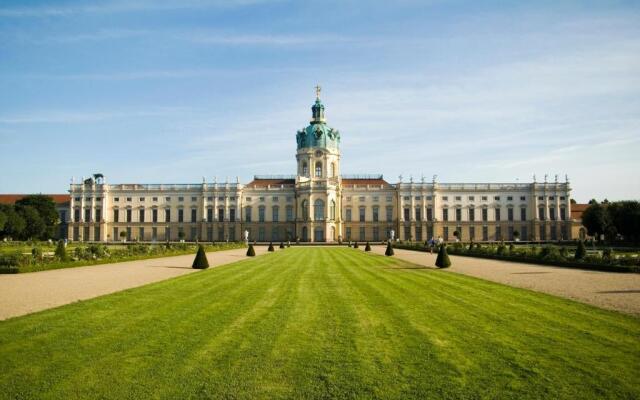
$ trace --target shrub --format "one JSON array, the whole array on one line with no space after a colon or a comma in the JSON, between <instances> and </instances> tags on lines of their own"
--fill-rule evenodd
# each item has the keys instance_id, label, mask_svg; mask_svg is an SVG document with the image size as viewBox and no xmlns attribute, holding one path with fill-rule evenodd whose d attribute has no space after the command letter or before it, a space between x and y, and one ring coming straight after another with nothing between
<instances>
[{"instance_id":1,"label":"shrub","mask_svg":"<svg viewBox=\"0 0 640 400\"><path fill-rule=\"evenodd\" d=\"M247 249L246 256L253 257L255 256L255 251L253 245L254 244L249 244L248 251Z\"/></svg>"},{"instance_id":2,"label":"shrub","mask_svg":"<svg viewBox=\"0 0 640 400\"><path fill-rule=\"evenodd\" d=\"M503 242L498 246L496 254L500 256L501 256L505 255L506 251L506 247Z\"/></svg>"},{"instance_id":3,"label":"shrub","mask_svg":"<svg viewBox=\"0 0 640 400\"><path fill-rule=\"evenodd\" d=\"M194 269L206 269L210 266L209 265L204 248L201 244L200 246L199 244L196 256L193 262L192 267Z\"/></svg>"},{"instance_id":4,"label":"shrub","mask_svg":"<svg viewBox=\"0 0 640 400\"><path fill-rule=\"evenodd\" d=\"M357 241L355 242L353 247L356 249L359 248L358 242Z\"/></svg>"},{"instance_id":5,"label":"shrub","mask_svg":"<svg viewBox=\"0 0 640 400\"><path fill-rule=\"evenodd\" d=\"M365 251L367 252L371 251L371 247L369 242L368 241L366 242Z\"/></svg>"},{"instance_id":6,"label":"shrub","mask_svg":"<svg viewBox=\"0 0 640 400\"><path fill-rule=\"evenodd\" d=\"M554 246L546 246L542 248L542 250L539 256L542 260L547 261L563 261L563 258L558 248Z\"/></svg>"},{"instance_id":7,"label":"shrub","mask_svg":"<svg viewBox=\"0 0 640 400\"><path fill-rule=\"evenodd\" d=\"M569 257L569 253L568 249L564 246L560 249L560 255L565 259Z\"/></svg>"},{"instance_id":8,"label":"shrub","mask_svg":"<svg viewBox=\"0 0 640 400\"><path fill-rule=\"evenodd\" d=\"M280 249L284 249L285 247L283 242L281 242L279 246Z\"/></svg>"},{"instance_id":9,"label":"shrub","mask_svg":"<svg viewBox=\"0 0 640 400\"><path fill-rule=\"evenodd\" d=\"M390 241L389 243L388 241L387 247L385 252L385 256L392 256L394 255L394 251L392 246Z\"/></svg>"},{"instance_id":10,"label":"shrub","mask_svg":"<svg viewBox=\"0 0 640 400\"><path fill-rule=\"evenodd\" d=\"M585 258L586 254L586 249L584 243L584 241L580 240L582 241L579 241L575 254L575 259L578 260L582 260Z\"/></svg>"},{"instance_id":11,"label":"shrub","mask_svg":"<svg viewBox=\"0 0 640 400\"><path fill-rule=\"evenodd\" d=\"M435 264L437 267L442 268L447 268L451 266L451 262L447 253L446 246L441 244Z\"/></svg>"},{"instance_id":12,"label":"shrub","mask_svg":"<svg viewBox=\"0 0 640 400\"><path fill-rule=\"evenodd\" d=\"M268 251L270 252L274 252L274 248L272 242L270 242L268 247Z\"/></svg>"},{"instance_id":13,"label":"shrub","mask_svg":"<svg viewBox=\"0 0 640 400\"><path fill-rule=\"evenodd\" d=\"M34 261L41 262L43 259L43 252L41 248L36 246L35 245L32 249L31 253L34 260Z\"/></svg>"},{"instance_id":14,"label":"shrub","mask_svg":"<svg viewBox=\"0 0 640 400\"><path fill-rule=\"evenodd\" d=\"M512 242L509 246L509 253L512 254L515 252L515 246Z\"/></svg>"},{"instance_id":15,"label":"shrub","mask_svg":"<svg viewBox=\"0 0 640 400\"><path fill-rule=\"evenodd\" d=\"M610 262L611 262L612 258L612 249L610 248L606 248L603 250L602 257L603 261Z\"/></svg>"},{"instance_id":16,"label":"shrub","mask_svg":"<svg viewBox=\"0 0 640 400\"><path fill-rule=\"evenodd\" d=\"M66 248L63 240L59 240L56 247L55 252L55 257L62 261L66 260L67 259Z\"/></svg>"}]
</instances>

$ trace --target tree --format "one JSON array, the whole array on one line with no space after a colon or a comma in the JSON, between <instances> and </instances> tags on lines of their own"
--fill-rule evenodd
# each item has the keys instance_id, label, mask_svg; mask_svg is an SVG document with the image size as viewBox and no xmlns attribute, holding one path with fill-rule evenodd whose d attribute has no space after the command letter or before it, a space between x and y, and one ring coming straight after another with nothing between
<instances>
[{"instance_id":1,"label":"tree","mask_svg":"<svg viewBox=\"0 0 640 400\"><path fill-rule=\"evenodd\" d=\"M127 232L123 230L123 231L120 232L119 235L121 239L122 240L124 241L127 235Z\"/></svg>"},{"instance_id":2,"label":"tree","mask_svg":"<svg viewBox=\"0 0 640 400\"><path fill-rule=\"evenodd\" d=\"M52 197L44 195L29 195L15 202L16 207L30 206L36 210L43 222L45 227L43 233L38 237L41 239L48 239L56 236L58 226L60 222L58 212L56 209L56 205Z\"/></svg>"},{"instance_id":3,"label":"tree","mask_svg":"<svg viewBox=\"0 0 640 400\"><path fill-rule=\"evenodd\" d=\"M443 243L440 247L436 260L435 265L440 268L447 268L451 266L451 262L448 255L446 249L446 247Z\"/></svg>"},{"instance_id":4,"label":"tree","mask_svg":"<svg viewBox=\"0 0 640 400\"><path fill-rule=\"evenodd\" d=\"M184 239L185 235L184 231L180 230L178 233L178 238L182 241Z\"/></svg>"},{"instance_id":5,"label":"tree","mask_svg":"<svg viewBox=\"0 0 640 400\"><path fill-rule=\"evenodd\" d=\"M194 269L205 269L209 267L209 265L204 248L201 244L200 246L199 244L196 256L192 265L193 270Z\"/></svg>"},{"instance_id":6,"label":"tree","mask_svg":"<svg viewBox=\"0 0 640 400\"><path fill-rule=\"evenodd\" d=\"M282 241L279 246L280 249L284 249L285 247L284 243Z\"/></svg>"},{"instance_id":7,"label":"tree","mask_svg":"<svg viewBox=\"0 0 640 400\"><path fill-rule=\"evenodd\" d=\"M45 223L35 207L31 206L17 205L15 210L21 215L25 222L25 228L22 234L22 239L45 239L47 227Z\"/></svg>"},{"instance_id":8,"label":"tree","mask_svg":"<svg viewBox=\"0 0 640 400\"><path fill-rule=\"evenodd\" d=\"M3 231L5 224L7 220L7 216L0 208L0 233Z\"/></svg>"},{"instance_id":9,"label":"tree","mask_svg":"<svg viewBox=\"0 0 640 400\"><path fill-rule=\"evenodd\" d=\"M272 242L270 242L268 247L268 251L270 252L274 252L274 248Z\"/></svg>"},{"instance_id":10,"label":"tree","mask_svg":"<svg viewBox=\"0 0 640 400\"><path fill-rule=\"evenodd\" d=\"M55 257L62 261L63 261L67 259L66 248L63 240L59 240L56 247L55 252Z\"/></svg>"},{"instance_id":11,"label":"tree","mask_svg":"<svg viewBox=\"0 0 640 400\"><path fill-rule=\"evenodd\" d=\"M256 255L255 252L253 245L254 244L249 244L248 250L247 251L246 256L253 257Z\"/></svg>"},{"instance_id":12,"label":"tree","mask_svg":"<svg viewBox=\"0 0 640 400\"><path fill-rule=\"evenodd\" d=\"M369 242L367 240L365 248L365 252L369 252L371 251L371 247Z\"/></svg>"},{"instance_id":13,"label":"tree","mask_svg":"<svg viewBox=\"0 0 640 400\"><path fill-rule=\"evenodd\" d=\"M21 239L24 231L26 227L26 223L22 215L16 212L15 206L11 205L0 205L0 209L6 217L4 228L2 232L2 236L9 237L17 239Z\"/></svg>"},{"instance_id":14,"label":"tree","mask_svg":"<svg viewBox=\"0 0 640 400\"><path fill-rule=\"evenodd\" d=\"M607 207L597 203L595 203L586 208L582 216L582 223L587 229L587 233L591 236L597 237L599 234L603 234L611 223L609 216L607 212Z\"/></svg>"},{"instance_id":15,"label":"tree","mask_svg":"<svg viewBox=\"0 0 640 400\"><path fill-rule=\"evenodd\" d=\"M640 238L640 202L636 201L620 201L611 203L606 207L612 226L615 227L615 231L611 230L605 231L608 241L610 236L614 239L617 234L622 235L626 241L638 242Z\"/></svg>"},{"instance_id":16,"label":"tree","mask_svg":"<svg viewBox=\"0 0 640 400\"><path fill-rule=\"evenodd\" d=\"M460 235L459 231L455 230L453 233L453 236L457 239L461 238L460 237Z\"/></svg>"},{"instance_id":17,"label":"tree","mask_svg":"<svg viewBox=\"0 0 640 400\"><path fill-rule=\"evenodd\" d=\"M582 241L579 241L575 254L574 258L577 260L581 260L585 258L586 254L586 248L584 244L584 241L580 240Z\"/></svg>"},{"instance_id":18,"label":"tree","mask_svg":"<svg viewBox=\"0 0 640 400\"><path fill-rule=\"evenodd\" d=\"M359 248L358 242L357 241L355 242L353 247L356 249Z\"/></svg>"},{"instance_id":19,"label":"tree","mask_svg":"<svg viewBox=\"0 0 640 400\"><path fill-rule=\"evenodd\" d=\"M391 242L389 241L387 245L386 251L385 252L385 256L392 256L394 255L394 251Z\"/></svg>"}]
</instances>

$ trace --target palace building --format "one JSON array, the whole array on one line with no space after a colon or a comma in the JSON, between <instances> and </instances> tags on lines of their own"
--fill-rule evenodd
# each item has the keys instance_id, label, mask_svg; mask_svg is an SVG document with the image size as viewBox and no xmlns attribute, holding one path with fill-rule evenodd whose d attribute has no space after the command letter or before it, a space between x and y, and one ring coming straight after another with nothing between
<instances>
[{"instance_id":1,"label":"palace building","mask_svg":"<svg viewBox=\"0 0 640 400\"><path fill-rule=\"evenodd\" d=\"M251 241L282 241L298 239L305 242L334 242L339 240L380 241L390 238L392 230L398 239L424 241L432 237L441 237L445 240L480 241L514 240L566 240L576 237L580 224L572 219L569 182L546 182L518 183L440 183L434 178L429 182L403 182L390 183L380 175L356 176L341 174L340 132L326 123L324 106L317 86L310 124L296 133L297 172L290 176L256 176L247 185L236 182L204 182L197 184L108 184L101 174L71 185L67 220L68 238L77 241L118 241L123 239L145 241L189 240L212 241L240 241L247 230Z\"/></svg>"}]
</instances>

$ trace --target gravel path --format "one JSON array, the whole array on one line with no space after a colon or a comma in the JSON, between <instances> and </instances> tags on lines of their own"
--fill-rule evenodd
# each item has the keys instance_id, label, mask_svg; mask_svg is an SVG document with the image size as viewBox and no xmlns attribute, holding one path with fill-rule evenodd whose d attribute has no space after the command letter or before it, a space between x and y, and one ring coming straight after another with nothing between
<instances>
[{"instance_id":1,"label":"gravel path","mask_svg":"<svg viewBox=\"0 0 640 400\"><path fill-rule=\"evenodd\" d=\"M0 274L0 320L27 314L131 288L195 272L191 267L195 254L82 267L70 268L20 274ZM235 249L208 253L207 257L211 267L222 265L245 259L246 249ZM257 256L267 251L266 246L255 246Z\"/></svg>"},{"instance_id":2,"label":"gravel path","mask_svg":"<svg viewBox=\"0 0 640 400\"><path fill-rule=\"evenodd\" d=\"M640 317L640 274L630 273L619 273L592 271L528 264L459 256L450 256L452 263L449 271L472 276L508 285L546 293L582 302L606 309L615 310ZM435 265L436 254L432 254L402 249L394 249L395 257L420 265L431 267ZM372 246L373 253L384 254L385 246Z\"/></svg>"}]
</instances>

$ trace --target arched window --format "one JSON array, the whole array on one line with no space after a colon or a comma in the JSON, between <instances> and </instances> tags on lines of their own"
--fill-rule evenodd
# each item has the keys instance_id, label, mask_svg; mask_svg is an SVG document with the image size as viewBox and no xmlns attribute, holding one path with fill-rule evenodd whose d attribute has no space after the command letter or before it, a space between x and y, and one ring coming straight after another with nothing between
<instances>
[{"instance_id":1,"label":"arched window","mask_svg":"<svg viewBox=\"0 0 640 400\"><path fill-rule=\"evenodd\" d=\"M303 162L302 167L302 176L308 176L308 166L307 162Z\"/></svg>"},{"instance_id":2,"label":"arched window","mask_svg":"<svg viewBox=\"0 0 640 400\"><path fill-rule=\"evenodd\" d=\"M335 211L336 205L334 200L332 200L330 204L329 214L329 218L332 220L335 220Z\"/></svg>"},{"instance_id":3,"label":"arched window","mask_svg":"<svg viewBox=\"0 0 640 400\"><path fill-rule=\"evenodd\" d=\"M318 161L315 165L315 177L322 177L322 163Z\"/></svg>"},{"instance_id":4,"label":"arched window","mask_svg":"<svg viewBox=\"0 0 640 400\"><path fill-rule=\"evenodd\" d=\"M325 218L324 207L324 203L321 199L317 199L314 203L314 220L322 220Z\"/></svg>"},{"instance_id":5,"label":"arched window","mask_svg":"<svg viewBox=\"0 0 640 400\"><path fill-rule=\"evenodd\" d=\"M305 199L302 203L302 216L304 221L308 220L308 203Z\"/></svg>"}]
</instances>

